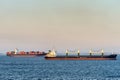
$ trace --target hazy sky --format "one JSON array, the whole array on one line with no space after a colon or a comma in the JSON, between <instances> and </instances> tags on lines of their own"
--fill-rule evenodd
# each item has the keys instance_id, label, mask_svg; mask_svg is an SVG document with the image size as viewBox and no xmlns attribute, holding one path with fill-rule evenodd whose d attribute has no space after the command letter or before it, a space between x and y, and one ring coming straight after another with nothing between
<instances>
[{"instance_id":1,"label":"hazy sky","mask_svg":"<svg viewBox=\"0 0 120 80\"><path fill-rule=\"evenodd\" d=\"M45 50L52 49L53 47L59 51L63 51L66 49L81 49L81 50L93 48L99 48L110 49L114 48L115 49L119 49L120 45L120 0L0 0L0 52L5 52L9 50L14 50L12 49L17 48L21 50Z\"/></svg>"}]
</instances>

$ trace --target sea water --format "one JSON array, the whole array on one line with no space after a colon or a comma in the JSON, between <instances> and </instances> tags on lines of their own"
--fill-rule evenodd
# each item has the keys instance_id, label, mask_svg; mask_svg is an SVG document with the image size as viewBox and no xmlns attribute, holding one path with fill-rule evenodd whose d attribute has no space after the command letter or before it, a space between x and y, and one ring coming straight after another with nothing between
<instances>
[{"instance_id":1,"label":"sea water","mask_svg":"<svg viewBox=\"0 0 120 80\"><path fill-rule=\"evenodd\" d=\"M92 60L94 61L84 60L50 60L45 60L44 57L37 57L27 58L23 57L23 58L18 57L14 57L0 56L0 80L120 80L120 55L118 55L117 58L117 60L104 60L98 61Z\"/></svg>"}]
</instances>

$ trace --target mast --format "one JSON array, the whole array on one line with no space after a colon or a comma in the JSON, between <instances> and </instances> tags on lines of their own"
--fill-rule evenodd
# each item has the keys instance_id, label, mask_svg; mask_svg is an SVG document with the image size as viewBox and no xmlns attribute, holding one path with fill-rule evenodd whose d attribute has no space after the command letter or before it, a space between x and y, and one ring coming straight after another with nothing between
<instances>
[{"instance_id":1,"label":"mast","mask_svg":"<svg viewBox=\"0 0 120 80\"><path fill-rule=\"evenodd\" d=\"M66 57L68 57L68 50L66 50Z\"/></svg>"},{"instance_id":2,"label":"mast","mask_svg":"<svg viewBox=\"0 0 120 80\"><path fill-rule=\"evenodd\" d=\"M78 49L78 58L80 55L80 51Z\"/></svg>"},{"instance_id":3,"label":"mast","mask_svg":"<svg viewBox=\"0 0 120 80\"><path fill-rule=\"evenodd\" d=\"M90 49L89 52L90 56L92 56L92 49Z\"/></svg>"},{"instance_id":4,"label":"mast","mask_svg":"<svg viewBox=\"0 0 120 80\"><path fill-rule=\"evenodd\" d=\"M104 50L103 49L101 50L102 56L104 56Z\"/></svg>"}]
</instances>

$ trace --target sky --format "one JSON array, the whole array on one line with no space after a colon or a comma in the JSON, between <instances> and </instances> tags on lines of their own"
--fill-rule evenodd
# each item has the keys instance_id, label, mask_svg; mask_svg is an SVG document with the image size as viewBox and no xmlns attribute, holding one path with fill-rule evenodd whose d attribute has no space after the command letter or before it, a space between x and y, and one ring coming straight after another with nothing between
<instances>
[{"instance_id":1,"label":"sky","mask_svg":"<svg viewBox=\"0 0 120 80\"><path fill-rule=\"evenodd\" d=\"M119 6L120 1L118 0L0 0L0 52L4 53L11 50L14 50L14 48L18 48L18 49L27 51L31 50L35 50L46 51L50 49L54 48L59 51L64 51L67 49L80 49L81 51L88 50L91 48L96 49L100 49L102 48L108 50L114 49L119 50L120 44L120 4Z\"/></svg>"}]
</instances>

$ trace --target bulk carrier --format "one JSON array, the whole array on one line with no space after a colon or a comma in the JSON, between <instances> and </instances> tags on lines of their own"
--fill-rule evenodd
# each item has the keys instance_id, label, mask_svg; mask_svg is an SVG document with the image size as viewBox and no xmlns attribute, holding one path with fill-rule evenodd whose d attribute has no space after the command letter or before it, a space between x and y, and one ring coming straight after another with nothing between
<instances>
[{"instance_id":1,"label":"bulk carrier","mask_svg":"<svg viewBox=\"0 0 120 80\"><path fill-rule=\"evenodd\" d=\"M46 60L116 60L117 54L112 54L114 53L107 55L105 55L103 49L98 52L94 52L91 50L89 51L89 55L80 55L80 51L78 49L77 54L78 55L72 56L70 56L68 50L66 50L66 55L64 56L60 55L62 56L57 56L55 51L53 49L51 52L51 49L45 57ZM99 55L97 54L96 56L95 53L99 53Z\"/></svg>"},{"instance_id":2,"label":"bulk carrier","mask_svg":"<svg viewBox=\"0 0 120 80\"><path fill-rule=\"evenodd\" d=\"M48 53L37 51L29 51L31 52L20 51L16 48L14 51L10 51L6 53L7 56L14 57L32 57L43 56L47 54Z\"/></svg>"}]
</instances>

